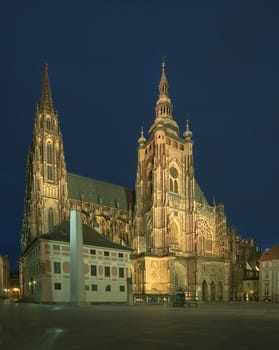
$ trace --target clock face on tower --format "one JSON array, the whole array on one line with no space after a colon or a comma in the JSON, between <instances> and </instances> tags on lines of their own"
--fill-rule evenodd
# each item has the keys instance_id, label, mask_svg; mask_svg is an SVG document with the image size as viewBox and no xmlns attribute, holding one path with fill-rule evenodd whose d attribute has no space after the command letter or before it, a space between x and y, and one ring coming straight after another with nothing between
<instances>
[{"instance_id":1,"label":"clock face on tower","mask_svg":"<svg viewBox=\"0 0 279 350\"><path fill-rule=\"evenodd\" d=\"M171 167L170 170L170 174L173 178L177 179L175 178L178 178L178 172L176 168L175 167Z\"/></svg>"}]
</instances>

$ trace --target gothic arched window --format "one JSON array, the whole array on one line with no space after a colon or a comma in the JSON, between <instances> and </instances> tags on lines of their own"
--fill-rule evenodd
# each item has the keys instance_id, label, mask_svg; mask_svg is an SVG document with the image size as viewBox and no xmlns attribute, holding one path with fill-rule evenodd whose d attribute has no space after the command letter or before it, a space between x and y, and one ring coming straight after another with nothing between
<instances>
[{"instance_id":1,"label":"gothic arched window","mask_svg":"<svg viewBox=\"0 0 279 350\"><path fill-rule=\"evenodd\" d=\"M48 229L49 231L53 228L54 224L54 218L53 209L51 208L49 208L48 213Z\"/></svg>"},{"instance_id":2,"label":"gothic arched window","mask_svg":"<svg viewBox=\"0 0 279 350\"><path fill-rule=\"evenodd\" d=\"M51 122L49 118L46 120L46 128L49 130L51 130Z\"/></svg>"},{"instance_id":3,"label":"gothic arched window","mask_svg":"<svg viewBox=\"0 0 279 350\"><path fill-rule=\"evenodd\" d=\"M174 192L177 193L178 193L178 183L176 179L174 182Z\"/></svg>"},{"instance_id":4,"label":"gothic arched window","mask_svg":"<svg viewBox=\"0 0 279 350\"><path fill-rule=\"evenodd\" d=\"M53 146L51 142L47 143L47 175L47 179L51 181L53 181L54 180L53 167L54 158L53 153Z\"/></svg>"},{"instance_id":5,"label":"gothic arched window","mask_svg":"<svg viewBox=\"0 0 279 350\"><path fill-rule=\"evenodd\" d=\"M170 191L173 192L173 181L174 180L170 179Z\"/></svg>"},{"instance_id":6,"label":"gothic arched window","mask_svg":"<svg viewBox=\"0 0 279 350\"><path fill-rule=\"evenodd\" d=\"M53 148L51 143L48 143L47 146L47 162L48 164L52 164L53 162Z\"/></svg>"},{"instance_id":7,"label":"gothic arched window","mask_svg":"<svg viewBox=\"0 0 279 350\"><path fill-rule=\"evenodd\" d=\"M179 174L177 168L173 166L171 167L170 168L170 192L178 193L178 178Z\"/></svg>"}]
</instances>

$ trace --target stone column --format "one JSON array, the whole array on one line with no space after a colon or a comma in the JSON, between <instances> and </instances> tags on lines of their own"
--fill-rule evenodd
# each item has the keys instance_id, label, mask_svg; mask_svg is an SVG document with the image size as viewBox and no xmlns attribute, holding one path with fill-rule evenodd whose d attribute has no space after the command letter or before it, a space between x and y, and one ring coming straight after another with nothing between
<instances>
[{"instance_id":1,"label":"stone column","mask_svg":"<svg viewBox=\"0 0 279 350\"><path fill-rule=\"evenodd\" d=\"M85 302L84 298L85 294L84 288L83 253L83 235L82 228L81 213L76 210L71 210L70 215L70 267L71 265L70 272L71 279L70 282L70 303L77 304Z\"/></svg>"}]
</instances>

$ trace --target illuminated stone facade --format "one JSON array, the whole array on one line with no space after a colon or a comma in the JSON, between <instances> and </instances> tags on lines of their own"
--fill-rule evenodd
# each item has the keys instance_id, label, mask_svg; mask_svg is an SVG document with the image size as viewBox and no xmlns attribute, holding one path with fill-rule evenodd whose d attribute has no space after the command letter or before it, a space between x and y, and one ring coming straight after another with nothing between
<instances>
[{"instance_id":1,"label":"illuminated stone facade","mask_svg":"<svg viewBox=\"0 0 279 350\"><path fill-rule=\"evenodd\" d=\"M260 258L260 274L259 278L260 292L260 301L270 301L274 302L279 303L279 244L265 251Z\"/></svg>"},{"instance_id":2,"label":"illuminated stone facade","mask_svg":"<svg viewBox=\"0 0 279 350\"><path fill-rule=\"evenodd\" d=\"M149 130L149 138L145 139L143 129L138 142L138 157L135 192L119 186L87 178L67 172L63 148L62 134L59 128L57 114L54 110L46 65L44 71L41 99L36 111L32 142L28 158L24 218L21 242L22 252L26 251L34 239L50 231L53 227L69 217L71 208L82 211L83 222L116 243L132 247L134 251L131 267L133 291L136 295L170 295L183 289L191 299L206 300L226 300L233 297L234 291L233 279L237 258L238 241L235 232L228 227L223 205L209 205L195 178L194 163L194 144L188 121L182 137L172 114L173 107L168 92L168 83L163 62L161 78L159 84L159 95L155 109L155 119Z\"/></svg>"},{"instance_id":3,"label":"illuminated stone facade","mask_svg":"<svg viewBox=\"0 0 279 350\"><path fill-rule=\"evenodd\" d=\"M23 282L22 288L24 296L35 302L71 302L71 271L70 266L71 262L70 249L70 222L67 220L57 226L47 234L42 234L39 239L34 240L32 245L27 249L23 255L24 259ZM83 223L83 242L81 266L84 273L84 289L79 302L91 303L104 302L128 302L128 297L129 287L128 283L130 276L130 249L121 245L114 243Z\"/></svg>"}]
</instances>

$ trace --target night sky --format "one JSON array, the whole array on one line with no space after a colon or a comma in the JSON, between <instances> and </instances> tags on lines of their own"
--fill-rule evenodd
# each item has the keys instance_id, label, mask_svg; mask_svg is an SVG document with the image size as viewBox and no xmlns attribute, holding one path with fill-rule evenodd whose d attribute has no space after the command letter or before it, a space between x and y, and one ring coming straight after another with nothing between
<instances>
[{"instance_id":1,"label":"night sky","mask_svg":"<svg viewBox=\"0 0 279 350\"><path fill-rule=\"evenodd\" d=\"M1 213L0 254L8 254L13 269L17 269L22 221L26 163L28 147L31 142L35 108L40 96L43 65L47 60L54 104L58 112L64 143L67 170L82 175L134 188L137 157L137 142L143 122L146 136L155 116L154 107L157 99L162 56L166 57L166 71L169 83L169 91L174 107L174 117L180 126L180 134L184 132L186 119L189 118L195 144L194 155L196 177L209 202L223 203L229 224L236 228L240 236L256 239L262 250L279 243L278 221L279 177L278 141L279 119L279 1L257 0L208 1L194 0L110 0L104 1L66 0L52 1L30 0L5 0L0 4L1 68L1 184Z\"/></svg>"}]
</instances>

